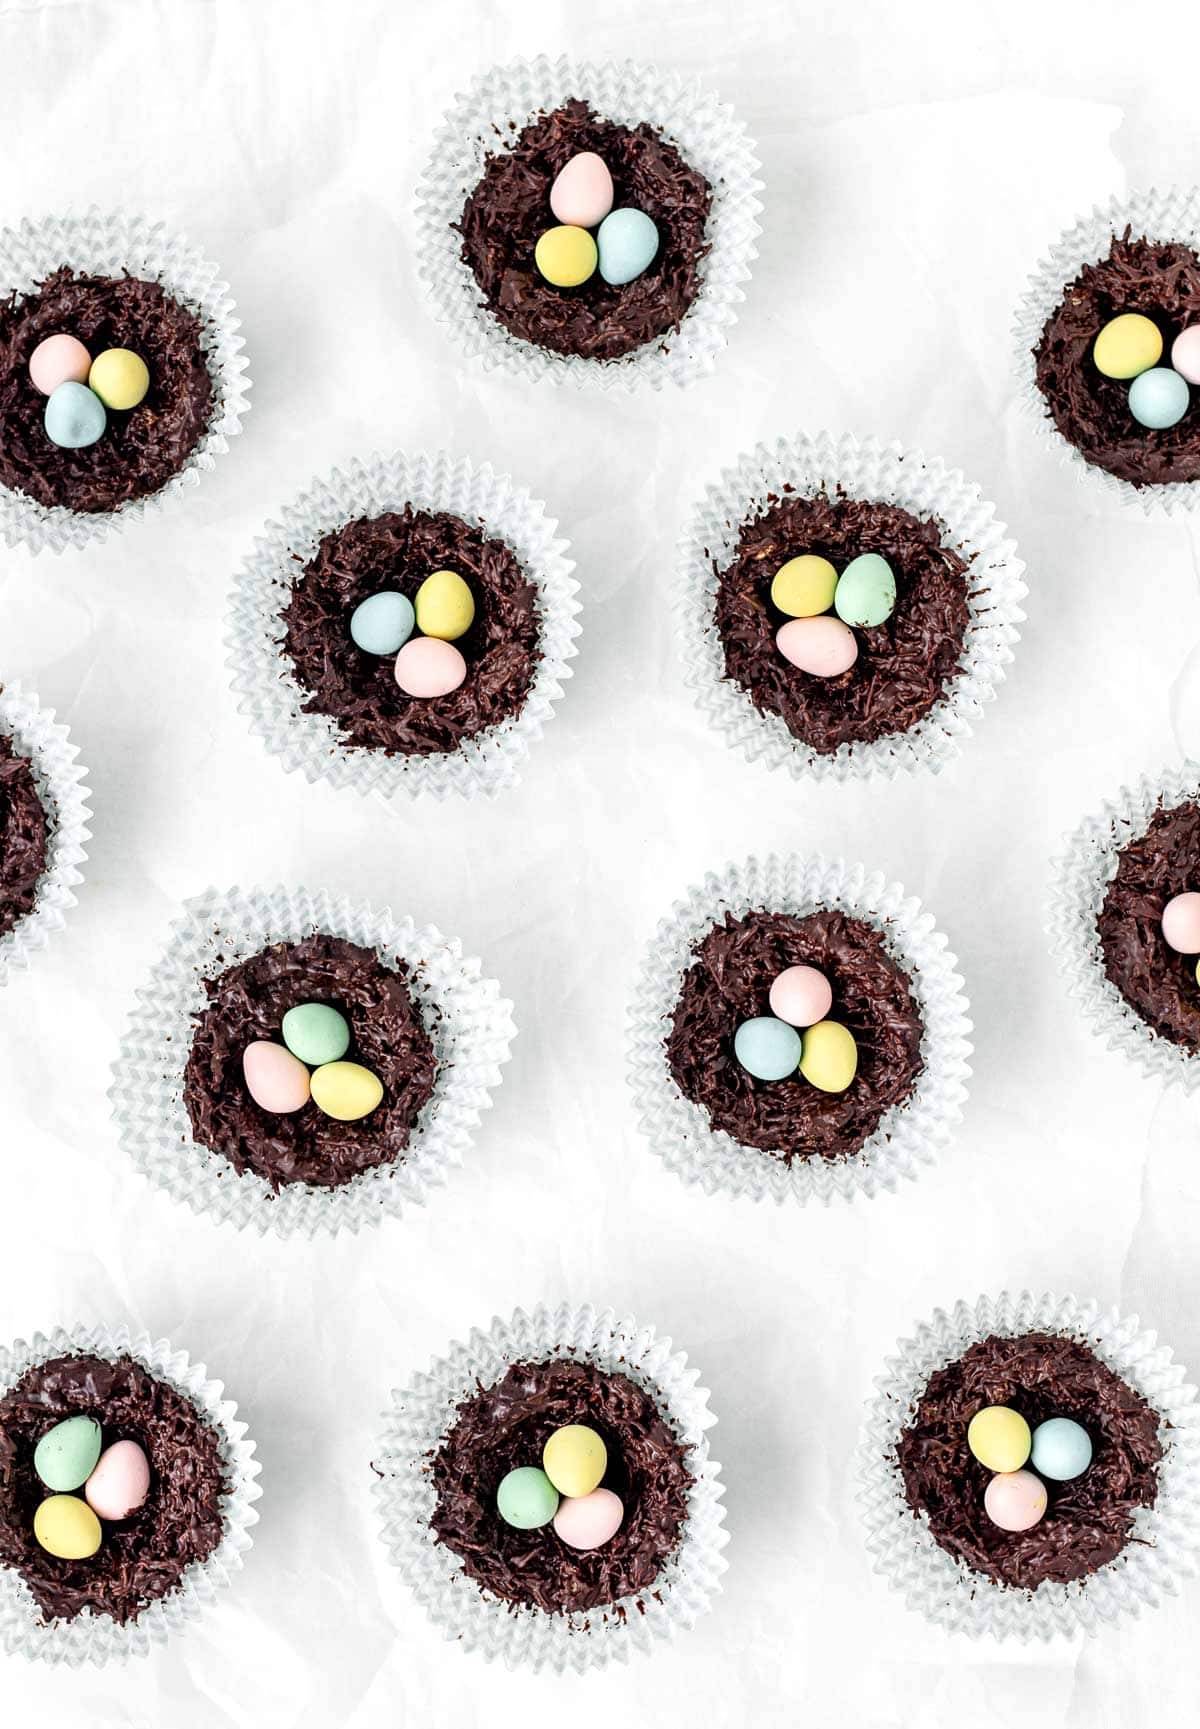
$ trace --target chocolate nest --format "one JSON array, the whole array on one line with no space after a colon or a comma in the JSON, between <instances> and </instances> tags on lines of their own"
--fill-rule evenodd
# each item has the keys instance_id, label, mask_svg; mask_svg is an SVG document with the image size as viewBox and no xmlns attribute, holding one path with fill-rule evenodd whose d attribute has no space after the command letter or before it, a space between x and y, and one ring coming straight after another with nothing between
<instances>
[{"instance_id":1,"label":"chocolate nest","mask_svg":"<svg viewBox=\"0 0 1200 1729\"><path fill-rule=\"evenodd\" d=\"M1173 896L1200 888L1200 807L1188 802L1173 809L1156 811L1143 836L1120 849L1116 874L1108 886L1097 921L1105 975L1156 1034L1191 1051L1200 1050L1200 987L1196 974L1196 957L1177 953L1167 943L1160 928L1163 908Z\"/></svg>"},{"instance_id":2,"label":"chocolate nest","mask_svg":"<svg viewBox=\"0 0 1200 1729\"><path fill-rule=\"evenodd\" d=\"M35 908L37 887L47 866L47 819L28 757L17 754L11 736L0 735L0 938Z\"/></svg>"}]
</instances>

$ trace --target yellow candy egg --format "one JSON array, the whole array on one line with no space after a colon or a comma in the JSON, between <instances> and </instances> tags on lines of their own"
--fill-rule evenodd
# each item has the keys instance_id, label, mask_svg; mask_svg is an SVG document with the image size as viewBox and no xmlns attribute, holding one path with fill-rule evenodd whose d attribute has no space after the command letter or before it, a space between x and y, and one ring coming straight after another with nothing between
<instances>
[{"instance_id":1,"label":"yellow candy egg","mask_svg":"<svg viewBox=\"0 0 1200 1729\"><path fill-rule=\"evenodd\" d=\"M607 1466L607 1454L604 1441L594 1430L582 1425L568 1425L557 1430L551 1435L544 1448L542 1466L547 1477L560 1494L572 1497L588 1496L601 1483Z\"/></svg>"},{"instance_id":2,"label":"yellow candy egg","mask_svg":"<svg viewBox=\"0 0 1200 1729\"><path fill-rule=\"evenodd\" d=\"M840 1023L826 1019L803 1031L799 1072L813 1085L823 1092L838 1093L846 1090L854 1079L857 1067L857 1048L852 1033Z\"/></svg>"},{"instance_id":3,"label":"yellow candy egg","mask_svg":"<svg viewBox=\"0 0 1200 1729\"><path fill-rule=\"evenodd\" d=\"M969 1423L967 1435L968 1447L976 1459L987 1469L999 1473L1010 1473L1020 1470L1031 1454L1032 1438L1028 1423L1017 1411L1005 1406L987 1406L978 1411Z\"/></svg>"},{"instance_id":4,"label":"yellow candy egg","mask_svg":"<svg viewBox=\"0 0 1200 1729\"><path fill-rule=\"evenodd\" d=\"M475 605L470 588L460 575L448 569L434 571L422 584L415 597L415 613L417 629L424 635L450 641L458 639L471 627L475 614Z\"/></svg>"},{"instance_id":5,"label":"yellow candy egg","mask_svg":"<svg viewBox=\"0 0 1200 1729\"><path fill-rule=\"evenodd\" d=\"M571 225L562 225L548 230L541 235L535 247L535 265L545 280L557 287L574 287L586 282L596 270L598 259L597 243L587 229Z\"/></svg>"},{"instance_id":6,"label":"yellow candy egg","mask_svg":"<svg viewBox=\"0 0 1200 1729\"><path fill-rule=\"evenodd\" d=\"M92 363L88 378L89 387L109 410L129 410L137 406L147 394L150 382L149 371L143 359L132 351L120 347L103 351Z\"/></svg>"},{"instance_id":7,"label":"yellow candy egg","mask_svg":"<svg viewBox=\"0 0 1200 1729\"><path fill-rule=\"evenodd\" d=\"M1097 369L1106 376L1115 379L1131 379L1156 365L1162 356L1163 340L1161 332L1151 319L1137 313L1121 314L1107 323L1095 339L1093 357Z\"/></svg>"},{"instance_id":8,"label":"yellow candy egg","mask_svg":"<svg viewBox=\"0 0 1200 1729\"><path fill-rule=\"evenodd\" d=\"M55 1494L43 1500L35 1510L33 1522L34 1535L38 1543L47 1553L65 1560L85 1560L99 1551L102 1538L100 1522L92 1508L82 1498L67 1494Z\"/></svg>"},{"instance_id":9,"label":"yellow candy egg","mask_svg":"<svg viewBox=\"0 0 1200 1729\"><path fill-rule=\"evenodd\" d=\"M311 1099L323 1113L340 1121L354 1121L366 1116L376 1109L383 1097L383 1087L377 1076L362 1065L348 1061L335 1061L319 1066L311 1075Z\"/></svg>"},{"instance_id":10,"label":"yellow candy egg","mask_svg":"<svg viewBox=\"0 0 1200 1729\"><path fill-rule=\"evenodd\" d=\"M778 610L794 618L814 617L827 612L833 605L839 575L831 561L817 555L806 554L789 559L777 571L771 585L771 600Z\"/></svg>"}]
</instances>

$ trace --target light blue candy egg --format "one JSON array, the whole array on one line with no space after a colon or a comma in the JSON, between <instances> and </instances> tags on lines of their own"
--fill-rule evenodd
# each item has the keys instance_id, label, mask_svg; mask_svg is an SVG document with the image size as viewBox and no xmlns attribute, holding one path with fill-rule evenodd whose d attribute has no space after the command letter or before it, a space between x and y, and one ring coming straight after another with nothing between
<instances>
[{"instance_id":1,"label":"light blue candy egg","mask_svg":"<svg viewBox=\"0 0 1200 1729\"><path fill-rule=\"evenodd\" d=\"M394 654L406 643L413 631L415 623L414 607L407 597L396 591L381 591L367 598L355 609L350 622L350 634L355 644L365 652L377 656Z\"/></svg>"},{"instance_id":2,"label":"light blue candy egg","mask_svg":"<svg viewBox=\"0 0 1200 1729\"><path fill-rule=\"evenodd\" d=\"M622 285L632 281L646 269L653 259L659 247L658 229L652 219L640 210L628 207L612 211L601 224L597 234L600 276L610 285Z\"/></svg>"},{"instance_id":3,"label":"light blue candy egg","mask_svg":"<svg viewBox=\"0 0 1200 1729\"><path fill-rule=\"evenodd\" d=\"M86 384L68 380L58 385L49 396L44 413L44 428L51 441L62 448L77 449L92 445L100 439L106 428L106 411L99 397Z\"/></svg>"},{"instance_id":4,"label":"light blue candy egg","mask_svg":"<svg viewBox=\"0 0 1200 1729\"><path fill-rule=\"evenodd\" d=\"M802 1043L800 1033L788 1024L772 1016L749 1019L736 1028L734 1043L736 1057L743 1068L757 1079L769 1081L782 1080L796 1071L801 1057Z\"/></svg>"},{"instance_id":5,"label":"light blue candy egg","mask_svg":"<svg viewBox=\"0 0 1200 1729\"><path fill-rule=\"evenodd\" d=\"M1153 367L1134 378L1129 389L1129 406L1134 418L1145 427L1153 429L1165 429L1177 424L1188 410L1190 399L1187 381L1171 367Z\"/></svg>"},{"instance_id":6,"label":"light blue candy egg","mask_svg":"<svg viewBox=\"0 0 1200 1729\"><path fill-rule=\"evenodd\" d=\"M1090 1466L1093 1450L1089 1435L1081 1425L1068 1418L1052 1418L1042 1423L1033 1431L1031 1457L1034 1470L1042 1476L1055 1481L1069 1481L1081 1475Z\"/></svg>"}]
</instances>

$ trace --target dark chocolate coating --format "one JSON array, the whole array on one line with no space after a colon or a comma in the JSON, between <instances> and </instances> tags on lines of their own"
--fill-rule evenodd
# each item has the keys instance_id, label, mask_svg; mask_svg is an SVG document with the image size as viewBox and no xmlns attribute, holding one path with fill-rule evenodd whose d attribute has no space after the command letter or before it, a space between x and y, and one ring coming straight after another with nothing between
<instances>
[{"instance_id":1,"label":"dark chocolate coating","mask_svg":"<svg viewBox=\"0 0 1200 1729\"><path fill-rule=\"evenodd\" d=\"M792 734L820 754L831 754L841 745L904 732L926 716L944 694L961 657L969 616L966 564L958 552L943 544L938 525L894 505L825 495L771 499L765 511L743 524L732 560L718 576L714 617L724 650L725 676L746 690L759 711L780 716ZM831 679L808 675L789 663L776 646L775 635L788 618L770 602L771 583L778 569L791 558L810 553L827 558L840 573L853 558L872 551L886 558L895 576L897 597L893 615L879 627L855 628L859 657L847 672Z\"/></svg>"},{"instance_id":2,"label":"dark chocolate coating","mask_svg":"<svg viewBox=\"0 0 1200 1729\"><path fill-rule=\"evenodd\" d=\"M513 1365L498 1383L471 1396L458 1407L457 1421L431 1463L437 1502L430 1524L438 1539L462 1559L465 1572L486 1592L517 1604L533 1604L548 1612L588 1611L650 1589L679 1544L692 1480L684 1449L646 1391L621 1373L605 1373L589 1362L557 1361ZM545 1443L556 1429L573 1423L592 1427L604 1440L609 1460L602 1485L622 1499L625 1519L616 1534L597 1550L581 1551L562 1543L551 1525L527 1532L505 1525L496 1508L496 1490L507 1472L521 1466L540 1467Z\"/></svg>"},{"instance_id":3,"label":"dark chocolate coating","mask_svg":"<svg viewBox=\"0 0 1200 1729\"><path fill-rule=\"evenodd\" d=\"M142 1608L176 1589L188 1565L206 1559L219 1544L223 1530L221 1499L229 1488L217 1433L193 1403L127 1356L114 1363L85 1354L61 1356L29 1369L14 1388L0 1398L0 1564L15 1568L29 1586L45 1620L69 1619L88 1609L123 1623L135 1620ZM151 1487L144 1506L122 1522L102 1521L103 1542L96 1555L72 1562L51 1556L36 1542L32 1523L37 1506L50 1493L36 1476L33 1462L36 1445L46 1431L66 1417L88 1414L101 1425L103 1448L126 1438L140 1445L151 1465Z\"/></svg>"},{"instance_id":4,"label":"dark chocolate coating","mask_svg":"<svg viewBox=\"0 0 1200 1729\"><path fill-rule=\"evenodd\" d=\"M1195 387L1191 392L1191 408L1175 426L1159 430L1143 427L1133 416L1128 403L1129 380L1108 379L1097 370L1092 355L1095 339L1108 321L1123 313L1143 313L1159 327L1165 341L1160 366L1170 366L1170 347L1182 328L1200 320L1200 257L1187 246L1132 239L1128 227L1121 238L1114 238L1107 258L1086 266L1064 290L1063 299L1046 324L1034 352L1037 382L1058 431L1091 463L1137 486L1195 480L1200 474L1200 414Z\"/></svg>"},{"instance_id":5,"label":"dark chocolate coating","mask_svg":"<svg viewBox=\"0 0 1200 1729\"><path fill-rule=\"evenodd\" d=\"M575 100L527 125L509 146L488 157L481 179L466 201L459 225L463 238L462 255L476 277L487 309L515 336L547 350L599 360L614 360L677 328L700 290L699 263L707 251L705 229L713 195L708 183L657 130L644 123L633 129L599 118L583 101ZM603 159L614 181L614 209L638 207L657 224L660 248L645 272L626 285L611 286L597 272L578 288L558 288L544 280L534 265L538 237L558 222L550 207L550 190L559 172L575 155L593 151Z\"/></svg>"},{"instance_id":6,"label":"dark chocolate coating","mask_svg":"<svg viewBox=\"0 0 1200 1729\"><path fill-rule=\"evenodd\" d=\"M302 941L277 943L204 982L210 1005L199 1013L185 1073L184 1096L195 1141L226 1156L239 1172L253 1171L277 1189L290 1182L333 1189L369 1169L400 1160L434 1088L437 1068L432 1041L407 985L408 969L400 959L383 966L373 950L319 933ZM371 1070L383 1084L383 1101L370 1115L348 1123L326 1116L311 1100L291 1114L270 1114L256 1105L245 1083L242 1061L246 1046L257 1039L282 1043L281 1023L287 1010L304 1002L322 1002L336 1008L351 1026L351 1044L344 1057Z\"/></svg>"},{"instance_id":7,"label":"dark chocolate coating","mask_svg":"<svg viewBox=\"0 0 1200 1729\"><path fill-rule=\"evenodd\" d=\"M403 512L353 520L324 537L315 556L298 576L285 613L285 650L308 697L303 709L331 716L348 743L389 754L428 755L453 751L464 741L520 713L526 701L540 654L539 593L508 546L451 514L416 511L409 505ZM435 699L409 698L395 682L395 655L374 656L358 648L350 636L350 618L360 602L383 589L399 591L412 601L424 580L437 569L454 569L470 587L476 609L472 626L455 644L467 662L467 676L457 691Z\"/></svg>"},{"instance_id":8,"label":"dark chocolate coating","mask_svg":"<svg viewBox=\"0 0 1200 1729\"><path fill-rule=\"evenodd\" d=\"M921 1071L922 1022L905 973L889 955L877 927L834 910L823 910L801 918L779 913L755 912L739 918L730 913L697 944L695 960L684 976L667 1043L669 1070L684 1096L703 1108L714 1128L725 1131L739 1143L784 1160L845 1157L856 1153L874 1132L887 1110L910 1097ZM858 1071L849 1088L839 1095L821 1092L798 1074L780 1081L760 1081L743 1069L734 1052L734 1036L741 1021L770 1014L769 989L780 971L798 964L812 965L827 976L834 994L829 1017L850 1029L858 1048Z\"/></svg>"},{"instance_id":9,"label":"dark chocolate coating","mask_svg":"<svg viewBox=\"0 0 1200 1729\"><path fill-rule=\"evenodd\" d=\"M1108 886L1097 921L1105 975L1157 1034L1192 1051L1200 1049L1200 987L1196 975L1197 957L1179 954L1167 944L1160 925L1164 904L1180 893L1200 891L1200 809L1192 802L1154 813L1144 836L1127 844L1119 853L1116 876Z\"/></svg>"},{"instance_id":10,"label":"dark chocolate coating","mask_svg":"<svg viewBox=\"0 0 1200 1729\"><path fill-rule=\"evenodd\" d=\"M953 1556L997 1583L1031 1590L1044 1581L1066 1582L1087 1576L1114 1559L1130 1539L1135 1511L1155 1504L1158 1465L1163 1453L1157 1412L1089 1349L1075 1341L1040 1332L1014 1339L992 1337L972 1345L959 1360L933 1374L898 1445L898 1456L909 1507L927 1516L932 1535ZM984 1510L984 1494L992 1473L971 1455L966 1436L972 1416L987 1405L1007 1405L1019 1412L1033 1428L1052 1417L1069 1417L1086 1429L1093 1444L1093 1461L1081 1476L1064 1484L1045 1479L1049 1506L1041 1521L1027 1532L1009 1533L993 1524Z\"/></svg>"},{"instance_id":11,"label":"dark chocolate coating","mask_svg":"<svg viewBox=\"0 0 1200 1729\"><path fill-rule=\"evenodd\" d=\"M84 513L103 513L159 490L181 468L202 435L211 415L213 389L201 347L201 325L195 314L166 293L159 283L131 277L113 279L77 274L64 265L31 294L0 303L0 483L47 506L61 506ZM75 451L54 445L43 428L47 398L33 386L28 369L29 357L42 339L58 333L73 335L85 344L94 359L107 348L128 348L145 360L151 377L147 397L131 411L107 411L107 429L95 444Z\"/></svg>"},{"instance_id":12,"label":"dark chocolate coating","mask_svg":"<svg viewBox=\"0 0 1200 1729\"><path fill-rule=\"evenodd\" d=\"M17 754L11 737L0 734L0 938L13 928L35 906L37 885L47 865L47 834L46 817L28 758Z\"/></svg>"}]
</instances>

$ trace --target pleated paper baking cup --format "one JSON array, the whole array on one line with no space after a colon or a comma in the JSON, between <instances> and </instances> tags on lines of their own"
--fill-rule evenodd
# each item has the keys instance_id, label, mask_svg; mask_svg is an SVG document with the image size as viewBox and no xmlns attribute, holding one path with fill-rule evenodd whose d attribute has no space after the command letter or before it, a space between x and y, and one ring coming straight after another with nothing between
<instances>
[{"instance_id":1,"label":"pleated paper baking cup","mask_svg":"<svg viewBox=\"0 0 1200 1729\"><path fill-rule=\"evenodd\" d=\"M736 319L757 250L761 183L755 147L729 106L678 75L627 62L600 65L542 56L532 61L518 60L479 77L446 115L417 191L417 263L436 319L448 327L453 340L469 357L524 378L606 388L688 383L712 370ZM464 257L458 228L466 200L481 179L487 159L504 148L527 125L573 98L585 100L600 117L633 129L644 123L658 130L710 184L713 199L706 230L709 251L699 264L699 292L678 327L618 359L604 360L554 353L511 334L483 303L481 289Z\"/></svg>"},{"instance_id":2,"label":"pleated paper baking cup","mask_svg":"<svg viewBox=\"0 0 1200 1729\"><path fill-rule=\"evenodd\" d=\"M320 779L367 794L493 795L517 782L529 751L552 716L576 652L578 592L567 544L541 502L490 467L440 453L410 457L402 453L353 462L313 485L268 525L239 573L231 601L228 646L232 688L252 730L288 771L299 769L310 783ZM353 520L407 507L453 514L508 545L537 591L541 654L521 712L465 741L452 752L426 756L389 755L349 743L332 717L302 710L307 695L282 647L286 633L284 615L296 581L325 535Z\"/></svg>"},{"instance_id":3,"label":"pleated paper baking cup","mask_svg":"<svg viewBox=\"0 0 1200 1729\"><path fill-rule=\"evenodd\" d=\"M613 1311L563 1305L516 1313L508 1323L495 1318L486 1332L477 1329L392 1398L374 1465L385 1549L410 1589L447 1640L513 1667L581 1672L629 1657L692 1625L709 1610L727 1563L721 1552L727 1541L719 1466L711 1457L706 1431L716 1421L695 1370L669 1340ZM458 1405L500 1380L512 1364L563 1359L591 1363L604 1372L624 1374L647 1392L686 1453L692 1479L680 1544L651 1587L602 1609L557 1614L485 1595L454 1553L435 1538L430 1525L436 1502L430 1464L455 1423Z\"/></svg>"},{"instance_id":4,"label":"pleated paper baking cup","mask_svg":"<svg viewBox=\"0 0 1200 1729\"><path fill-rule=\"evenodd\" d=\"M961 1117L969 1072L971 1022L956 959L920 902L879 873L819 856L771 855L710 874L659 924L642 969L631 1012L630 1077L640 1126L653 1151L681 1178L711 1194L805 1203L894 1190L936 1157ZM845 1158L783 1158L737 1142L728 1132L713 1127L705 1109L683 1095L670 1070L666 1047L683 980L704 937L729 914L737 918L759 911L803 917L824 909L836 909L876 926L892 959L906 972L922 1019L921 1068L912 1097L889 1110L861 1149Z\"/></svg>"},{"instance_id":5,"label":"pleated paper baking cup","mask_svg":"<svg viewBox=\"0 0 1200 1729\"><path fill-rule=\"evenodd\" d=\"M259 1516L253 1505L261 1494L254 1444L221 1382L209 1378L204 1364L194 1364L165 1340L152 1341L147 1334L78 1325L0 1349L0 1396L12 1389L31 1368L59 1356L89 1354L111 1362L128 1356L191 1402L216 1433L228 1484L221 1498L222 1538L206 1560L189 1565L175 1590L144 1607L134 1620L123 1624L89 1609L72 1618L45 1621L27 1584L15 1570L0 1566L0 1644L7 1653L55 1665L99 1665L143 1655L200 1616L241 1566L252 1541L251 1530Z\"/></svg>"},{"instance_id":6,"label":"pleated paper baking cup","mask_svg":"<svg viewBox=\"0 0 1200 1729\"><path fill-rule=\"evenodd\" d=\"M701 710L730 745L771 768L785 767L794 777L840 781L921 769L937 772L958 752L1004 678L1023 619L1024 566L1004 526L978 487L934 457L845 435L836 440L823 432L760 444L706 490L681 541L676 605L686 680ZM942 543L956 551L966 564L969 617L959 663L942 696L926 717L908 730L868 742L843 743L833 753L821 753L793 735L780 716L757 709L748 691L726 675L724 650L715 615L719 577L732 563L742 526L784 495L822 495L890 504L937 523Z\"/></svg>"},{"instance_id":7,"label":"pleated paper baking cup","mask_svg":"<svg viewBox=\"0 0 1200 1729\"><path fill-rule=\"evenodd\" d=\"M0 987L5 984L12 973L25 966L65 922L67 912L76 903L75 887L81 882L91 815L85 769L77 762L78 752L65 726L55 722L53 711L41 709L36 696L15 683L0 687L0 737L10 736L16 754L27 758L46 817L47 857L45 870L38 883L34 908L0 938Z\"/></svg>"},{"instance_id":8,"label":"pleated paper baking cup","mask_svg":"<svg viewBox=\"0 0 1200 1729\"><path fill-rule=\"evenodd\" d=\"M1015 361L1023 405L1046 441L1075 472L1112 498L1137 503L1148 513L1160 509L1169 514L1200 505L1200 483L1183 481L1138 486L1092 463L1058 430L1037 380L1034 353L1046 325L1064 299L1064 292L1084 268L1106 258L1112 243L1130 229L1131 238L1186 245L1200 254L1200 192L1194 189L1171 189L1162 194L1152 189L1114 198L1108 205L1095 207L1057 240L1028 283L1014 325Z\"/></svg>"},{"instance_id":9,"label":"pleated paper baking cup","mask_svg":"<svg viewBox=\"0 0 1200 1729\"><path fill-rule=\"evenodd\" d=\"M1049 929L1053 949L1068 990L1107 1045L1134 1060L1149 1077L1181 1084L1188 1093L1200 1086L1200 1055L1158 1034L1106 976L1097 921L1109 885L1117 871L1120 851L1144 835L1155 812L1200 800L1200 764L1189 761L1157 778L1144 777L1109 800L1069 837L1063 855L1055 861L1051 896Z\"/></svg>"},{"instance_id":10,"label":"pleated paper baking cup","mask_svg":"<svg viewBox=\"0 0 1200 1729\"><path fill-rule=\"evenodd\" d=\"M92 513L39 504L28 495L0 486L0 536L10 547L22 543L32 550L78 548L103 538L111 528L129 525L199 481L229 447L249 406L250 383L233 299L216 266L182 235L172 234L161 221L93 209L83 216L23 222L18 228L0 231L0 297L28 295L59 267L113 278L127 275L160 283L166 292L196 315L201 325L201 347L214 390L208 425L181 468L158 491L107 512Z\"/></svg>"},{"instance_id":11,"label":"pleated paper baking cup","mask_svg":"<svg viewBox=\"0 0 1200 1729\"><path fill-rule=\"evenodd\" d=\"M1177 1591L1180 1579L1194 1572L1200 1539L1200 1424L1195 1389L1153 1332L1143 1331L1136 1316L1122 1318L1115 1310L1102 1313L1095 1302L1026 1293L957 1303L950 1313L939 1309L887 1362L867 1411L857 1461L858 1493L874 1568L902 1593L908 1606L949 1631L1026 1642L1095 1631ZM898 1443L933 1372L959 1359L972 1344L993 1336L1010 1337L1035 1331L1048 1333L1082 1343L1147 1400L1160 1417L1159 1439L1163 1448L1155 1506L1138 1510L1127 1545L1113 1561L1085 1578L1066 1584L1046 1581L1032 1591L1001 1585L955 1559L936 1542L925 1518L914 1515L907 1503L897 1455Z\"/></svg>"},{"instance_id":12,"label":"pleated paper baking cup","mask_svg":"<svg viewBox=\"0 0 1200 1729\"><path fill-rule=\"evenodd\" d=\"M109 1092L120 1143L137 1168L171 1196L210 1218L286 1237L353 1231L423 1202L469 1149L515 1037L510 1004L459 943L431 927L323 892L236 889L208 892L188 902L129 1019ZM404 961L409 969L407 985L433 1044L437 1067L434 1094L423 1109L402 1157L329 1190L297 1182L277 1189L253 1172L239 1173L224 1156L194 1142L184 1096L184 1078L198 1015L207 1005L204 983L280 941L302 941L320 932L375 950L385 968Z\"/></svg>"}]
</instances>

